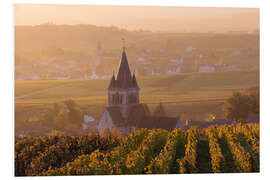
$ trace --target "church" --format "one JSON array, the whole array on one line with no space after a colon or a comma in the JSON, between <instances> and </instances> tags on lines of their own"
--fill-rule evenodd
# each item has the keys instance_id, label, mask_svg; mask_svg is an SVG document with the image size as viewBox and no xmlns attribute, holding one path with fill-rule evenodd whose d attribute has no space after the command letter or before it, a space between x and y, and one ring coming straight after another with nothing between
<instances>
[{"instance_id":1,"label":"church","mask_svg":"<svg viewBox=\"0 0 270 180\"><path fill-rule=\"evenodd\" d=\"M119 130L123 136L127 135L131 132L141 128L147 128L151 129L156 128L160 128L168 130L171 130L175 128L181 128L181 122L178 117L152 116L147 105L145 104L141 104L139 95L140 89L137 82L136 78L135 73L131 74L127 58L125 47L123 49L119 67L116 77L113 73L108 89L108 106L106 107L98 125L98 130L100 134L103 132L104 128L108 127L111 130L115 128Z\"/></svg>"}]
</instances>

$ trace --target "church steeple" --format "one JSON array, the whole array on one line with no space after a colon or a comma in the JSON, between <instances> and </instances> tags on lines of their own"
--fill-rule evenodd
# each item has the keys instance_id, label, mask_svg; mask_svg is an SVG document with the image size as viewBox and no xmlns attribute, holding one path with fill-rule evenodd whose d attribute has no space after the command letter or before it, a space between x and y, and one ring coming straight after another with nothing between
<instances>
[{"instance_id":1,"label":"church steeple","mask_svg":"<svg viewBox=\"0 0 270 180\"><path fill-rule=\"evenodd\" d=\"M134 70L132 80L133 88L135 88L139 89L136 78L135 72Z\"/></svg>"},{"instance_id":2,"label":"church steeple","mask_svg":"<svg viewBox=\"0 0 270 180\"><path fill-rule=\"evenodd\" d=\"M114 73L113 71L113 75L111 81L109 85L109 88L107 89L111 89L115 88L116 84L116 82Z\"/></svg>"},{"instance_id":3,"label":"church steeple","mask_svg":"<svg viewBox=\"0 0 270 180\"><path fill-rule=\"evenodd\" d=\"M128 111L128 106L130 105L139 104L139 89L136 78L135 73L135 71L132 76L129 66L127 58L125 46L123 46L122 54L121 58L118 72L116 77L113 72L113 74L108 89L108 97L109 105L112 106L116 106L120 107L121 105L121 110L123 114L123 116L126 116Z\"/></svg>"},{"instance_id":4,"label":"church steeple","mask_svg":"<svg viewBox=\"0 0 270 180\"><path fill-rule=\"evenodd\" d=\"M117 74L117 80L119 84L119 88L129 88L131 84L132 80L131 74L129 66L127 59L126 52L125 53L125 48L123 48L123 50L120 64L119 66L119 70Z\"/></svg>"}]
</instances>

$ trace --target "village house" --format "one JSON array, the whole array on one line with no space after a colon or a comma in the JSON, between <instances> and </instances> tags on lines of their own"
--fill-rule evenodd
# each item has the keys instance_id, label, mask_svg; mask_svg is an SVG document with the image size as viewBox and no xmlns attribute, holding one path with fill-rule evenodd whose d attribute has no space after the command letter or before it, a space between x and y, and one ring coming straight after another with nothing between
<instances>
[{"instance_id":1,"label":"village house","mask_svg":"<svg viewBox=\"0 0 270 180\"><path fill-rule=\"evenodd\" d=\"M180 121L178 117L168 117L152 116L147 105L140 103L139 93L140 89L137 82L135 73L131 74L125 50L125 48L123 48L121 60L118 72L116 77L113 73L108 89L108 107L106 107L98 125L98 129L99 133L103 132L104 128L108 127L111 130L115 128L119 130L122 135L127 135L131 132L137 129L142 128L150 128L148 129L156 128L160 128L170 130L181 127Z\"/></svg>"},{"instance_id":2,"label":"village house","mask_svg":"<svg viewBox=\"0 0 270 180\"><path fill-rule=\"evenodd\" d=\"M214 72L215 71L215 67L214 66L206 65L202 65L201 67L200 65L199 72Z\"/></svg>"}]
</instances>

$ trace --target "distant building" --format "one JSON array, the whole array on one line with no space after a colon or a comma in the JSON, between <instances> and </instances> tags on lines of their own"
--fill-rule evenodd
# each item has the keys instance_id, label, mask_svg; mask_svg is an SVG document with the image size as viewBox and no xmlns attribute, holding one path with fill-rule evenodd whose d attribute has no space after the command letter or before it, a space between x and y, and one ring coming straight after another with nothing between
<instances>
[{"instance_id":1,"label":"distant building","mask_svg":"<svg viewBox=\"0 0 270 180\"><path fill-rule=\"evenodd\" d=\"M227 71L237 69L237 66L236 65L222 64L221 65L217 64L213 67L215 67L215 71Z\"/></svg>"},{"instance_id":2,"label":"distant building","mask_svg":"<svg viewBox=\"0 0 270 180\"><path fill-rule=\"evenodd\" d=\"M70 76L61 76L56 79L60 80L65 80L70 79Z\"/></svg>"},{"instance_id":3,"label":"distant building","mask_svg":"<svg viewBox=\"0 0 270 180\"><path fill-rule=\"evenodd\" d=\"M191 127L191 126L195 126L199 128L206 128L210 126L214 126L229 125L236 124L236 121L233 121L225 119L215 119L212 121L190 121L186 120L185 126L183 126L183 129L187 129ZM246 123L252 124L255 123L260 123L259 116L258 114L253 113L249 113L247 118L246 119Z\"/></svg>"},{"instance_id":4,"label":"distant building","mask_svg":"<svg viewBox=\"0 0 270 180\"><path fill-rule=\"evenodd\" d=\"M191 127L192 126L196 126L198 128L206 128L210 126L228 125L233 124L235 123L232 121L227 120L223 119L219 119L221 120L215 120L210 122L204 121L190 121L186 122L185 127L182 128L187 129Z\"/></svg>"},{"instance_id":5,"label":"distant building","mask_svg":"<svg viewBox=\"0 0 270 180\"><path fill-rule=\"evenodd\" d=\"M196 50L196 48L192 46L189 46L186 48L187 49L185 50L190 52Z\"/></svg>"},{"instance_id":6,"label":"distant building","mask_svg":"<svg viewBox=\"0 0 270 180\"><path fill-rule=\"evenodd\" d=\"M147 104L140 104L139 99L139 93L140 89L137 83L136 77L135 73L131 74L125 50L125 48L123 48L122 56L117 76L113 74L108 90L108 102L109 106L105 108L104 112L99 122L98 127L98 132L101 133L103 132L104 128L108 127L111 130L115 128L119 130L123 134L121 135L126 135L135 130L141 128L150 128L148 129L157 128L161 128L171 130L177 127L181 127L181 123L178 117L161 117L151 116Z\"/></svg>"},{"instance_id":7,"label":"distant building","mask_svg":"<svg viewBox=\"0 0 270 180\"><path fill-rule=\"evenodd\" d=\"M201 67L200 65L199 72L214 72L215 71L215 67L213 66L206 65L202 65Z\"/></svg>"},{"instance_id":8,"label":"distant building","mask_svg":"<svg viewBox=\"0 0 270 180\"><path fill-rule=\"evenodd\" d=\"M82 125L82 129L85 130L91 130L91 127L92 129L94 125L95 127L95 120L92 116L84 115L84 117L83 115L84 121Z\"/></svg>"},{"instance_id":9,"label":"distant building","mask_svg":"<svg viewBox=\"0 0 270 180\"><path fill-rule=\"evenodd\" d=\"M184 60L181 56L181 58L174 58L169 61L176 64L181 64L185 61Z\"/></svg>"},{"instance_id":10,"label":"distant building","mask_svg":"<svg viewBox=\"0 0 270 180\"><path fill-rule=\"evenodd\" d=\"M172 68L167 71L167 74L180 74L181 72L181 68L179 66L177 67Z\"/></svg>"},{"instance_id":11,"label":"distant building","mask_svg":"<svg viewBox=\"0 0 270 180\"><path fill-rule=\"evenodd\" d=\"M141 62L145 62L145 58L141 56L139 56L137 60Z\"/></svg>"},{"instance_id":12,"label":"distant building","mask_svg":"<svg viewBox=\"0 0 270 180\"><path fill-rule=\"evenodd\" d=\"M161 74L156 70L155 70L153 67L151 71L151 76L157 76Z\"/></svg>"},{"instance_id":13,"label":"distant building","mask_svg":"<svg viewBox=\"0 0 270 180\"><path fill-rule=\"evenodd\" d=\"M237 55L241 54L241 50L239 49L235 49L237 50L233 51L232 55L233 53L233 55Z\"/></svg>"}]
</instances>

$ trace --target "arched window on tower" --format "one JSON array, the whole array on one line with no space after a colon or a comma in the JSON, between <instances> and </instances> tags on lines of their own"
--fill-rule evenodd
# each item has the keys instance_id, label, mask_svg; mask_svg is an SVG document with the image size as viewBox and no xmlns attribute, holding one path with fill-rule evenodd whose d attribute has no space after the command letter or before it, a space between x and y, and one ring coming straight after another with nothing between
<instances>
[{"instance_id":1,"label":"arched window on tower","mask_svg":"<svg viewBox=\"0 0 270 180\"><path fill-rule=\"evenodd\" d=\"M116 104L119 104L120 99L119 98L119 93L117 91L116 96Z\"/></svg>"},{"instance_id":2,"label":"arched window on tower","mask_svg":"<svg viewBox=\"0 0 270 180\"><path fill-rule=\"evenodd\" d=\"M131 103L132 99L131 98L131 94L129 94L128 97L128 103Z\"/></svg>"},{"instance_id":3,"label":"arched window on tower","mask_svg":"<svg viewBox=\"0 0 270 180\"><path fill-rule=\"evenodd\" d=\"M129 95L128 96L128 103L132 103L132 94L131 94Z\"/></svg>"},{"instance_id":4,"label":"arched window on tower","mask_svg":"<svg viewBox=\"0 0 270 180\"><path fill-rule=\"evenodd\" d=\"M123 95L120 95L119 99L119 103L122 104L123 104Z\"/></svg>"}]
</instances>

